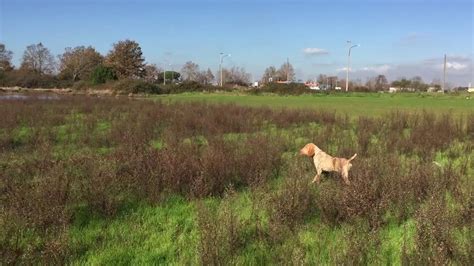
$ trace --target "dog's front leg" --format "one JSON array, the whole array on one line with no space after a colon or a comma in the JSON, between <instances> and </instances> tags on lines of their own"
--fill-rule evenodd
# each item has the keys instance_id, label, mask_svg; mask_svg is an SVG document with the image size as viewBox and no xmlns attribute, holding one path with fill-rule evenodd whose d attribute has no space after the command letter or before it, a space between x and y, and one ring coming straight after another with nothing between
<instances>
[{"instance_id":1,"label":"dog's front leg","mask_svg":"<svg viewBox=\"0 0 474 266\"><path fill-rule=\"evenodd\" d=\"M320 178L322 171L322 170L317 168L317 173L312 182L313 183L317 182L315 183L319 184L320 182Z\"/></svg>"},{"instance_id":2,"label":"dog's front leg","mask_svg":"<svg viewBox=\"0 0 474 266\"><path fill-rule=\"evenodd\" d=\"M312 182L313 183L315 183L315 181L318 185L320 182L320 175L319 174L315 176Z\"/></svg>"}]
</instances>

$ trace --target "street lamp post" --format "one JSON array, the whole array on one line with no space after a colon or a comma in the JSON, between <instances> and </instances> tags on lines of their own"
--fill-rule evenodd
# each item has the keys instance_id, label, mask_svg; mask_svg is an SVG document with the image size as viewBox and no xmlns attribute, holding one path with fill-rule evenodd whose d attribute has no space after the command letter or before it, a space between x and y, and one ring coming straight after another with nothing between
<instances>
[{"instance_id":1,"label":"street lamp post","mask_svg":"<svg viewBox=\"0 0 474 266\"><path fill-rule=\"evenodd\" d=\"M174 72L172 64L168 64L169 68L171 71L171 79L170 84L173 84L174 78Z\"/></svg>"},{"instance_id":2,"label":"street lamp post","mask_svg":"<svg viewBox=\"0 0 474 266\"><path fill-rule=\"evenodd\" d=\"M165 83L166 81L166 64L164 64L163 79L163 85L167 84Z\"/></svg>"},{"instance_id":3,"label":"street lamp post","mask_svg":"<svg viewBox=\"0 0 474 266\"><path fill-rule=\"evenodd\" d=\"M222 88L223 84L223 76L222 67L223 59L228 56L231 56L231 54L225 54L221 52L220 55L220 62L219 66L220 76L220 85Z\"/></svg>"},{"instance_id":4,"label":"street lamp post","mask_svg":"<svg viewBox=\"0 0 474 266\"><path fill-rule=\"evenodd\" d=\"M353 45L349 47L348 56L348 65L346 71L346 92L348 91L349 77L350 61L351 49L357 47L361 46L358 44L355 45ZM350 46L351 42L351 41L347 41L347 42Z\"/></svg>"},{"instance_id":5,"label":"street lamp post","mask_svg":"<svg viewBox=\"0 0 474 266\"><path fill-rule=\"evenodd\" d=\"M170 63L166 64L168 63L164 63L163 79L163 85L166 85L166 66L169 66L169 68L172 72L171 73L172 77L171 84L174 78L173 75L173 71L172 64Z\"/></svg>"}]
</instances>

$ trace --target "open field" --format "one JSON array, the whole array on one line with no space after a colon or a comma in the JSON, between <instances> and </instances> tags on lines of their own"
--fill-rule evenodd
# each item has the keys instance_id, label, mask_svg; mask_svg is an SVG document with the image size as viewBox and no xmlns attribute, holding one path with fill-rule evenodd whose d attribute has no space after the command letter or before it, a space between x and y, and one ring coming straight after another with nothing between
<instances>
[{"instance_id":1,"label":"open field","mask_svg":"<svg viewBox=\"0 0 474 266\"><path fill-rule=\"evenodd\" d=\"M289 96L267 95L263 97L259 95L255 95L231 93L183 93L185 94L161 95L155 98L166 102L185 101L183 102L196 101L202 101L212 103L233 103L247 106L258 107L262 106L296 108L307 108L322 109L328 111L335 111L341 114L347 114L351 116L367 115L372 116L379 116L395 110L411 112L424 110L440 114L451 112L456 115L470 113L474 108L474 99L470 95L465 93L457 95L450 94L428 93L399 93L393 94L383 93L351 93L347 94L343 93L329 94L321 93L308 95L294 96Z\"/></svg>"},{"instance_id":2,"label":"open field","mask_svg":"<svg viewBox=\"0 0 474 266\"><path fill-rule=\"evenodd\" d=\"M156 97L160 101L120 98L65 97L48 99L35 97L0 101L0 263L53 264L251 264L410 264L415 265L444 264L473 265L474 171L474 112L471 101L459 96L371 95L335 96L243 96L220 94L182 94ZM311 184L315 171L310 159L298 156L298 150L307 142L314 142L326 152L346 158L357 152L350 175L351 185L345 185L337 174L324 174L320 185Z\"/></svg>"}]
</instances>

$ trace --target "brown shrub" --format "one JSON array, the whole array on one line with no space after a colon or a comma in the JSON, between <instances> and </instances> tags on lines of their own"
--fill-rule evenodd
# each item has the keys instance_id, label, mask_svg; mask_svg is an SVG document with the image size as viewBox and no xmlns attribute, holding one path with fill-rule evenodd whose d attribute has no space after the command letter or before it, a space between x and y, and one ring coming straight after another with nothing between
<instances>
[{"instance_id":1,"label":"brown shrub","mask_svg":"<svg viewBox=\"0 0 474 266\"><path fill-rule=\"evenodd\" d=\"M244 241L242 237L243 224L238 217L235 211L230 205L230 201L232 197L232 191L229 191L229 193L220 205L217 210L212 210L201 203L197 205L197 210L198 218L197 220L200 237L198 249L201 262L204 265L222 265L231 263L233 260L235 255L238 254L239 249L243 247Z\"/></svg>"},{"instance_id":2,"label":"brown shrub","mask_svg":"<svg viewBox=\"0 0 474 266\"><path fill-rule=\"evenodd\" d=\"M440 265L455 262L461 265L469 265L472 260L472 242L467 244L470 245L464 250L454 238L454 230L459 226L462 221L459 215L449 209L442 194L432 197L426 201L416 213L416 239L415 252L410 259L417 264L431 264ZM467 240L472 241L472 238Z\"/></svg>"},{"instance_id":3,"label":"brown shrub","mask_svg":"<svg viewBox=\"0 0 474 266\"><path fill-rule=\"evenodd\" d=\"M317 209L315 193L315 187L310 184L310 180L305 178L306 174L301 160L298 160L295 167L291 167L286 177L283 185L281 189L273 194L270 198L267 207L269 215L269 233L270 239L274 242L279 242L288 236L288 233L294 231L296 227L302 224L307 218L316 213Z\"/></svg>"}]
</instances>

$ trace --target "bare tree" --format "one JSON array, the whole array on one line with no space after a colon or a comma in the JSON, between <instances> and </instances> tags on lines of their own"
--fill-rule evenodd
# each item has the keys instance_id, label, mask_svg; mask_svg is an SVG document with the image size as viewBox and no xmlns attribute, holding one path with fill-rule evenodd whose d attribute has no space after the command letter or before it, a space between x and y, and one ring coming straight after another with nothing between
<instances>
[{"instance_id":1,"label":"bare tree","mask_svg":"<svg viewBox=\"0 0 474 266\"><path fill-rule=\"evenodd\" d=\"M181 74L184 80L187 81L198 81L199 69L199 65L191 61L189 61L185 63L181 70Z\"/></svg>"},{"instance_id":2,"label":"bare tree","mask_svg":"<svg viewBox=\"0 0 474 266\"><path fill-rule=\"evenodd\" d=\"M44 47L42 43L40 43L27 46L25 51L23 55L23 59L20 68L24 70L33 71L41 75L44 74L51 74L55 69L55 61L53 56L48 48Z\"/></svg>"},{"instance_id":3,"label":"bare tree","mask_svg":"<svg viewBox=\"0 0 474 266\"><path fill-rule=\"evenodd\" d=\"M11 63L13 52L6 50L6 48L4 44L0 43L0 70L5 71L9 71L13 70L13 67Z\"/></svg>"},{"instance_id":4,"label":"bare tree","mask_svg":"<svg viewBox=\"0 0 474 266\"><path fill-rule=\"evenodd\" d=\"M240 85L246 85L250 84L251 75L245 71L245 69L241 67L237 67L233 66L230 70L224 68L222 71L223 71L223 75L224 79L223 78L224 83Z\"/></svg>"},{"instance_id":5,"label":"bare tree","mask_svg":"<svg viewBox=\"0 0 474 266\"><path fill-rule=\"evenodd\" d=\"M420 76L416 76L411 79L411 85L415 91L426 91L428 89L428 85L424 83L421 77Z\"/></svg>"},{"instance_id":6,"label":"bare tree","mask_svg":"<svg viewBox=\"0 0 474 266\"><path fill-rule=\"evenodd\" d=\"M365 86L366 86L368 90L373 91L375 91L377 88L377 77L370 77L372 78L368 78L365 84Z\"/></svg>"},{"instance_id":7,"label":"bare tree","mask_svg":"<svg viewBox=\"0 0 474 266\"><path fill-rule=\"evenodd\" d=\"M278 79L278 73L275 67L273 66L271 66L266 68L262 77L261 82L265 84L266 83L277 81L275 80Z\"/></svg>"},{"instance_id":8,"label":"bare tree","mask_svg":"<svg viewBox=\"0 0 474 266\"><path fill-rule=\"evenodd\" d=\"M105 62L106 65L113 68L116 72L120 78L132 78L143 77L145 74L145 66L143 54L140 45L135 41L126 39L126 40L117 42L113 45L113 49L110 51L106 57Z\"/></svg>"},{"instance_id":9,"label":"bare tree","mask_svg":"<svg viewBox=\"0 0 474 266\"><path fill-rule=\"evenodd\" d=\"M103 57L92 47L76 46L78 47L72 48L68 47L63 54L59 56L60 66L60 75L64 78L70 78L74 81L79 80L84 80L89 79L92 73L96 67L102 63Z\"/></svg>"},{"instance_id":10,"label":"bare tree","mask_svg":"<svg viewBox=\"0 0 474 266\"><path fill-rule=\"evenodd\" d=\"M336 76L329 76L328 79L329 84L330 88L334 89L337 85L338 81L338 77Z\"/></svg>"},{"instance_id":11,"label":"bare tree","mask_svg":"<svg viewBox=\"0 0 474 266\"><path fill-rule=\"evenodd\" d=\"M202 71L198 73L197 78L197 82L204 84L208 84L212 82L214 79L215 78L211 70L210 71L209 67L207 71Z\"/></svg>"},{"instance_id":12,"label":"bare tree","mask_svg":"<svg viewBox=\"0 0 474 266\"><path fill-rule=\"evenodd\" d=\"M215 78L215 77L212 72L210 68L207 69L209 70L207 70L205 75L206 77L206 84L211 83L212 83L212 82Z\"/></svg>"},{"instance_id":13,"label":"bare tree","mask_svg":"<svg viewBox=\"0 0 474 266\"><path fill-rule=\"evenodd\" d=\"M278 71L278 75L280 80L285 81L293 81L294 79L295 74L293 66L288 62L285 62L280 68Z\"/></svg>"},{"instance_id":14,"label":"bare tree","mask_svg":"<svg viewBox=\"0 0 474 266\"><path fill-rule=\"evenodd\" d=\"M159 80L162 75L163 70L157 67L156 64L150 64L146 65L144 69L145 69L144 79L149 82L155 82Z\"/></svg>"},{"instance_id":15,"label":"bare tree","mask_svg":"<svg viewBox=\"0 0 474 266\"><path fill-rule=\"evenodd\" d=\"M386 75L378 75L375 80L375 86L377 90L388 90L388 85L389 85L386 77L384 76Z\"/></svg>"},{"instance_id":16,"label":"bare tree","mask_svg":"<svg viewBox=\"0 0 474 266\"><path fill-rule=\"evenodd\" d=\"M317 79L317 82L321 85L326 84L327 80L328 81L327 77L328 79L327 75L321 74L320 74Z\"/></svg>"}]
</instances>

